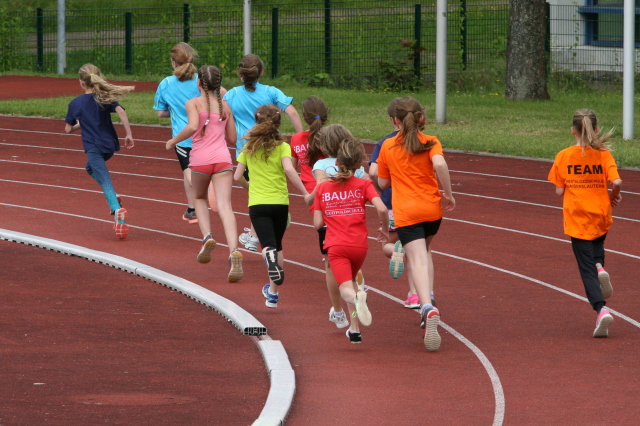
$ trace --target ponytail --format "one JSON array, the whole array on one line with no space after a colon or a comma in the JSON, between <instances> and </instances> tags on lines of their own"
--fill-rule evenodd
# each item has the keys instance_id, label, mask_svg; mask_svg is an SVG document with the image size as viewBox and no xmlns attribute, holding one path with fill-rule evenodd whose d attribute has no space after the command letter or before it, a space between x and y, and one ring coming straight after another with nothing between
<instances>
[{"instance_id":1,"label":"ponytail","mask_svg":"<svg viewBox=\"0 0 640 426\"><path fill-rule=\"evenodd\" d=\"M301 103L303 118L309 127L308 146L306 157L311 168L319 158L321 154L321 151L318 146L316 139L318 132L327 122L329 109L321 98L314 96L310 96Z\"/></svg>"},{"instance_id":2,"label":"ponytail","mask_svg":"<svg viewBox=\"0 0 640 426\"><path fill-rule=\"evenodd\" d=\"M92 89L94 98L98 104L110 104L117 101L121 97L134 90L135 86L120 86L112 84L106 81L98 68L92 64L84 64L79 70L79 79L84 83L86 87Z\"/></svg>"},{"instance_id":3,"label":"ponytail","mask_svg":"<svg viewBox=\"0 0 640 426\"><path fill-rule=\"evenodd\" d=\"M587 109L581 109L576 111L575 112L573 118L573 127L580 139L580 143L584 152L584 147L588 146L595 150L604 151L610 151L611 149L608 141L615 129L611 129L610 131L603 135L595 131L598 129L597 117L594 111Z\"/></svg>"},{"instance_id":4,"label":"ponytail","mask_svg":"<svg viewBox=\"0 0 640 426\"><path fill-rule=\"evenodd\" d=\"M281 122L281 117L280 110L276 107L272 105L263 105L257 109L255 115L256 123L245 137L247 142L242 151L246 153L252 158L260 148L264 149L262 159L266 162L270 154L275 148L283 143L284 139L280 134L279 129Z\"/></svg>"},{"instance_id":5,"label":"ponytail","mask_svg":"<svg viewBox=\"0 0 640 426\"><path fill-rule=\"evenodd\" d=\"M344 184L346 180L355 175L355 171L361 167L365 154L362 142L356 139L345 139L342 143L338 151L336 162L338 166L338 172L335 176L331 177L332 181Z\"/></svg>"},{"instance_id":6,"label":"ponytail","mask_svg":"<svg viewBox=\"0 0 640 426\"><path fill-rule=\"evenodd\" d=\"M402 122L402 128L398 134L397 139L400 146L404 146L405 152L410 154L414 154L430 150L436 143L434 140L424 144L418 139L418 133L424 129L426 119L423 106L418 101L411 97L405 97L397 100L395 107L395 116Z\"/></svg>"}]
</instances>

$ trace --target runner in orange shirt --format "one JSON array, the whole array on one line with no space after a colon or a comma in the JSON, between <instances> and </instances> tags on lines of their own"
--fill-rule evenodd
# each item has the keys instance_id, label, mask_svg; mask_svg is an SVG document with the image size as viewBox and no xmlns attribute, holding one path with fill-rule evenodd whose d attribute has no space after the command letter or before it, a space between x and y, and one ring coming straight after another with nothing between
<instances>
[{"instance_id":1,"label":"runner in orange shirt","mask_svg":"<svg viewBox=\"0 0 640 426\"><path fill-rule=\"evenodd\" d=\"M605 307L605 300L611 296L612 288L609 275L604 269L604 242L608 231L612 223L612 207L618 204L621 199L620 189L622 184L615 161L606 143L613 131L600 136L595 113L587 109L581 109L574 112L572 132L576 139L576 144L559 152L547 179L556 185L556 194L563 196L564 233L571 237L572 248L575 255L588 300L598 315L593 337L608 337L608 328L613 321L613 317ZM608 191L608 182L611 182L612 190Z\"/></svg>"},{"instance_id":2,"label":"runner in orange shirt","mask_svg":"<svg viewBox=\"0 0 640 426\"><path fill-rule=\"evenodd\" d=\"M445 198L445 212L455 209L455 200L452 193L448 167L443 155L442 145L436 137L427 135L421 132L425 125L425 116L424 109L418 101L410 97L403 97L396 102L394 123L400 126L400 131L396 136L388 139L383 143L378 160L378 182L381 190L393 185L392 201L396 231L405 251L405 255L412 266L410 272L420 300L422 321L420 326L425 328L424 343L428 351L435 351L440 347L441 339L437 329L440 317L439 311L431 302L431 293L433 289L433 282L429 279L431 266L429 261L430 253L430 244L438 230L442 219L443 211L440 199ZM443 187L444 195L439 192L438 179Z\"/></svg>"}]
</instances>

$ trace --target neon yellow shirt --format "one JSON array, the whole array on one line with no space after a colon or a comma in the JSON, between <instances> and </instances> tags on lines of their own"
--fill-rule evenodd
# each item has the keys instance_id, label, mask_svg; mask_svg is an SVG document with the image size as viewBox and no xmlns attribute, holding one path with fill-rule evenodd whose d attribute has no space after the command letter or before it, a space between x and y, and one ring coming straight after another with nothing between
<instances>
[{"instance_id":1,"label":"neon yellow shirt","mask_svg":"<svg viewBox=\"0 0 640 426\"><path fill-rule=\"evenodd\" d=\"M249 171L249 191L248 206L269 204L284 205L289 205L289 201L287 180L282 163L282 158L287 157L291 158L291 148L288 143L283 142L272 151L266 161L262 158L265 149L261 148L256 151L255 155L251 156L243 150L236 160L240 163L245 164Z\"/></svg>"}]
</instances>

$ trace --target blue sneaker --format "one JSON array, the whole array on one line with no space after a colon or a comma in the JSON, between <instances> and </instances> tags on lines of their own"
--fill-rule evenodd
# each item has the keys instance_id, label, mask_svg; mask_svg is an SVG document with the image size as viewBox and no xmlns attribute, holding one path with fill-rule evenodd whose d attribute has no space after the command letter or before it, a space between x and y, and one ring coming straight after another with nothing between
<instances>
[{"instance_id":1,"label":"blue sneaker","mask_svg":"<svg viewBox=\"0 0 640 426\"><path fill-rule=\"evenodd\" d=\"M263 295L266 299L266 303L265 301L266 306L271 308L275 308L277 307L279 295L277 294L273 294L269 293L270 283L266 283L262 290Z\"/></svg>"},{"instance_id":2,"label":"blue sneaker","mask_svg":"<svg viewBox=\"0 0 640 426\"><path fill-rule=\"evenodd\" d=\"M394 248L389 265L389 269L391 277L395 279L400 278L403 273L404 269L404 253L405 251L400 241L397 241L394 246Z\"/></svg>"}]
</instances>

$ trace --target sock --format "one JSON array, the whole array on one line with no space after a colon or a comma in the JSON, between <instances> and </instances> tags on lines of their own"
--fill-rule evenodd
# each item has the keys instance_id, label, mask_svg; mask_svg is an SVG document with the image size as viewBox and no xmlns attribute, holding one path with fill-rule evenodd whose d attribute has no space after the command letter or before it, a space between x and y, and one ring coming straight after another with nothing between
<instances>
[{"instance_id":1,"label":"sock","mask_svg":"<svg viewBox=\"0 0 640 426\"><path fill-rule=\"evenodd\" d=\"M273 293L271 290L272 286L270 285L268 289L268 293L273 295L277 295L279 293Z\"/></svg>"}]
</instances>

